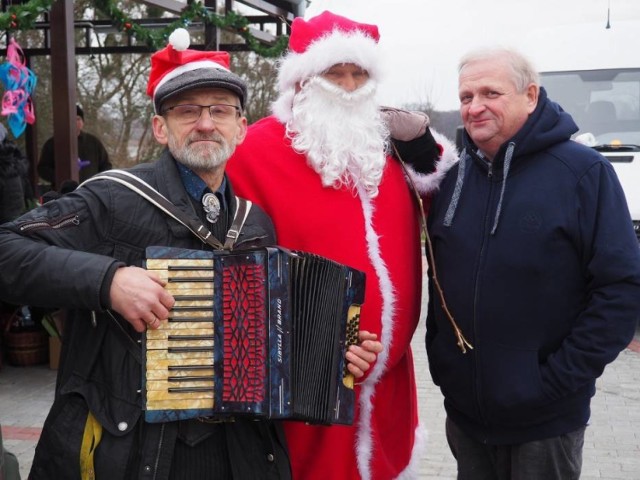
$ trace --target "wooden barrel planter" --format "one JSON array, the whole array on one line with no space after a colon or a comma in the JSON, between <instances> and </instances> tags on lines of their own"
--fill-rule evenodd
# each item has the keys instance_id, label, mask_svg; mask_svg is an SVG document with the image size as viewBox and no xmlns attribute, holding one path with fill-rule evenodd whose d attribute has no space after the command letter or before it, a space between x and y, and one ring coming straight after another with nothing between
<instances>
[{"instance_id":1,"label":"wooden barrel planter","mask_svg":"<svg viewBox=\"0 0 640 480\"><path fill-rule=\"evenodd\" d=\"M5 358L8 363L15 366L27 366L43 364L49 362L49 337L46 331L38 326L18 326L14 321L19 310L15 310L9 317L4 319L3 346Z\"/></svg>"},{"instance_id":2,"label":"wooden barrel planter","mask_svg":"<svg viewBox=\"0 0 640 480\"><path fill-rule=\"evenodd\" d=\"M42 330L24 331L12 331L10 330L5 332L4 337L6 361L10 364L16 366L27 366L43 364L49 362L48 341L48 334Z\"/></svg>"}]
</instances>

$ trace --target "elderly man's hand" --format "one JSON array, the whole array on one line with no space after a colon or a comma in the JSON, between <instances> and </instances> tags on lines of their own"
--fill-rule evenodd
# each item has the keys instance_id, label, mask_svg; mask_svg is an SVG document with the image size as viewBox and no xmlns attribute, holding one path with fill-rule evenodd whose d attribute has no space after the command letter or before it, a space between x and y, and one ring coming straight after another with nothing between
<instances>
[{"instance_id":1,"label":"elderly man's hand","mask_svg":"<svg viewBox=\"0 0 640 480\"><path fill-rule=\"evenodd\" d=\"M348 351L345 356L348 362L347 368L352 375L356 378L360 378L364 376L365 372L369 370L371 366L376 360L378 354L382 352L383 348L382 343L376 340L378 335L365 331L360 331L358 336L359 344L350 346Z\"/></svg>"},{"instance_id":2,"label":"elderly man's hand","mask_svg":"<svg viewBox=\"0 0 640 480\"><path fill-rule=\"evenodd\" d=\"M149 328L158 328L161 322L169 317L169 311L175 303L173 296L164 289L165 283L157 274L138 267L129 266L120 268L115 273L110 289L111 308L124 317L138 332L142 332Z\"/></svg>"}]
</instances>

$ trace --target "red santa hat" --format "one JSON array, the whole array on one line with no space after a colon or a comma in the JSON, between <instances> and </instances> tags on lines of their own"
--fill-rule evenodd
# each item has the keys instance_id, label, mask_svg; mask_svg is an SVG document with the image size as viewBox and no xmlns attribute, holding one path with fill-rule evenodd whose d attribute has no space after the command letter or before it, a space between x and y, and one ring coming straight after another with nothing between
<instances>
[{"instance_id":1,"label":"red santa hat","mask_svg":"<svg viewBox=\"0 0 640 480\"><path fill-rule=\"evenodd\" d=\"M308 20L298 17L292 22L289 44L289 53L280 61L279 78L279 84L281 93L294 87L296 83L311 77L321 74L334 65L345 63L353 63L368 71L370 78L378 79L380 58L376 48L379 40L379 34L377 26L357 22L341 16L326 11Z\"/></svg>"},{"instance_id":2,"label":"red santa hat","mask_svg":"<svg viewBox=\"0 0 640 480\"><path fill-rule=\"evenodd\" d=\"M247 94L247 86L243 80L229 70L230 60L228 52L216 51L200 51L188 49L190 42L188 30L178 28L170 35L167 47L153 54L151 58L151 70L147 87L147 94L153 98L156 113L160 113L163 102L169 98L179 93L196 88L220 88L229 90L237 95L243 108Z\"/></svg>"}]
</instances>

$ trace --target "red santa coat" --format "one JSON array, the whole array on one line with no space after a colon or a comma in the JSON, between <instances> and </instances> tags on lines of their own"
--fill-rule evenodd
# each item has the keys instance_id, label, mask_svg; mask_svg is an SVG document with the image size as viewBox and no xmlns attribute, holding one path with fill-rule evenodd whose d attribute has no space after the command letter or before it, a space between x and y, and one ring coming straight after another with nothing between
<instances>
[{"instance_id":1,"label":"red santa coat","mask_svg":"<svg viewBox=\"0 0 640 480\"><path fill-rule=\"evenodd\" d=\"M353 426L313 426L300 422L284 422L294 480L333 480L415 478L420 451L417 396L410 342L420 317L422 270L418 203L408 186L400 164L392 158L388 158L377 198L372 199L349 188L324 187L318 174L307 164L306 157L294 152L285 136L284 126L272 116L251 126L245 142L239 146L226 168L236 193L257 203L272 217L280 246L315 253L366 272L366 293L360 321L361 329L376 333L385 348L363 381L355 389L357 398L356 419Z\"/></svg>"}]
</instances>

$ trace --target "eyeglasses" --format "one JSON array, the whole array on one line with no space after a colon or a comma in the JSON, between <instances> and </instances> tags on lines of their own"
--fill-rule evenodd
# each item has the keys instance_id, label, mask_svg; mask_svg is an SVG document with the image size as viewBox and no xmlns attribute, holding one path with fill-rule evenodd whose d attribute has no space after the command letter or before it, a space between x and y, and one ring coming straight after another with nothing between
<instances>
[{"instance_id":1,"label":"eyeglasses","mask_svg":"<svg viewBox=\"0 0 640 480\"><path fill-rule=\"evenodd\" d=\"M182 124L191 124L195 123L200 119L203 109L208 109L210 117L214 122L220 123L225 122L230 120L240 113L240 106L225 104L203 105L182 104L167 108L163 112L163 116L172 111L172 115L176 121Z\"/></svg>"}]
</instances>

